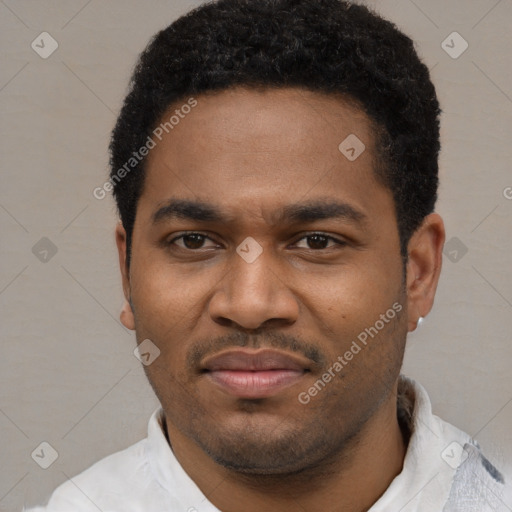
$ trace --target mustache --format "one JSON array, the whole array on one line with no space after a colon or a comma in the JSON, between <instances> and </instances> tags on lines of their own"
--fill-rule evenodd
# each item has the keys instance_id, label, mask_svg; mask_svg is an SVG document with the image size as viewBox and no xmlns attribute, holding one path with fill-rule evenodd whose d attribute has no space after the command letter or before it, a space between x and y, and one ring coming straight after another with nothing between
<instances>
[{"instance_id":1,"label":"mustache","mask_svg":"<svg viewBox=\"0 0 512 512\"><path fill-rule=\"evenodd\" d=\"M213 355L226 349L243 347L256 349L263 348L273 348L299 354L307 358L313 362L315 367L320 368L325 367L327 360L325 356L321 353L315 345L302 340L295 336L285 335L285 334L272 331L268 331L263 334L249 334L238 331L225 336L221 336L197 342L189 350L186 357L187 365L190 369L197 370L200 366L201 361L208 356Z\"/></svg>"}]
</instances>

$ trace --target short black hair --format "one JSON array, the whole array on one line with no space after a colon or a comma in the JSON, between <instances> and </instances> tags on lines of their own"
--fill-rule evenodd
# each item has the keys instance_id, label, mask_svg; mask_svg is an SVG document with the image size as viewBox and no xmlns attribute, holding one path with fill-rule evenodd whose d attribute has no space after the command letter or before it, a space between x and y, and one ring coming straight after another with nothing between
<instances>
[{"instance_id":1,"label":"short black hair","mask_svg":"<svg viewBox=\"0 0 512 512\"><path fill-rule=\"evenodd\" d=\"M393 24L362 5L340 0L217 0L197 7L154 36L139 58L130 83L130 88L113 131L110 146L110 179L121 220L127 234L127 265L130 261L131 241L138 200L143 190L145 173L145 158L134 161L132 155L145 145L171 105L200 94L240 86L260 88L298 87L316 92L341 95L360 107L369 117L373 126L379 155L375 169L376 178L393 193L402 257L407 262L407 246L411 236L426 216L433 211L437 199L440 108L428 68L418 57L413 41ZM125 165L132 158L132 169Z\"/></svg>"}]
</instances>

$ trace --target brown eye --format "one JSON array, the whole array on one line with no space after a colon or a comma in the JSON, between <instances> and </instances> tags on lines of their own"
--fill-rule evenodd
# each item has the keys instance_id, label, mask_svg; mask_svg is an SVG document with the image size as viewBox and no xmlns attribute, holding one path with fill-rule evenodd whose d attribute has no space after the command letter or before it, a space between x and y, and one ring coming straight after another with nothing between
<instances>
[{"instance_id":1,"label":"brown eye","mask_svg":"<svg viewBox=\"0 0 512 512\"><path fill-rule=\"evenodd\" d=\"M335 246L335 245L342 246L346 245L346 243L329 236L319 233L308 235L297 241L307 240L307 247L301 247L304 248L316 250L323 250L328 249ZM329 246L329 241L334 242L334 245Z\"/></svg>"},{"instance_id":2,"label":"brown eye","mask_svg":"<svg viewBox=\"0 0 512 512\"><path fill-rule=\"evenodd\" d=\"M182 249L191 250L191 251L198 250L204 248L204 245L207 240L211 240L206 235L199 233L185 233L175 238L168 242L168 246L176 245ZM216 244L209 247L216 247ZM178 243L179 240L182 243Z\"/></svg>"},{"instance_id":3,"label":"brown eye","mask_svg":"<svg viewBox=\"0 0 512 512\"><path fill-rule=\"evenodd\" d=\"M192 234L190 235L186 235L182 237L183 242L186 248L191 249L197 249L201 248L204 243L205 239L204 235Z\"/></svg>"},{"instance_id":4,"label":"brown eye","mask_svg":"<svg viewBox=\"0 0 512 512\"><path fill-rule=\"evenodd\" d=\"M309 242L309 247L313 249L325 249L328 243L328 237L327 237L320 235L314 235L307 237L307 238Z\"/></svg>"}]
</instances>

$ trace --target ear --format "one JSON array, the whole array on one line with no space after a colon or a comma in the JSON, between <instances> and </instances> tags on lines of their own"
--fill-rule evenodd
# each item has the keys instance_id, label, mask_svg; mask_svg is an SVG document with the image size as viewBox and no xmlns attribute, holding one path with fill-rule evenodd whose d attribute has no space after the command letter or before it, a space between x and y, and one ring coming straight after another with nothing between
<instances>
[{"instance_id":1,"label":"ear","mask_svg":"<svg viewBox=\"0 0 512 512\"><path fill-rule=\"evenodd\" d=\"M435 212L426 217L420 226L412 236L408 244L407 281L408 327L409 332L414 331L418 324L419 319L428 315L432 308L442 266L442 252L445 240L445 230L442 218Z\"/></svg>"},{"instance_id":2,"label":"ear","mask_svg":"<svg viewBox=\"0 0 512 512\"><path fill-rule=\"evenodd\" d=\"M120 319L122 324L130 330L135 330L135 323L134 314L132 308L129 270L127 266L126 249L127 251L126 232L121 222L119 222L116 227L115 233L116 243L118 251L120 269L121 271L123 291L126 300L120 313Z\"/></svg>"}]
</instances>

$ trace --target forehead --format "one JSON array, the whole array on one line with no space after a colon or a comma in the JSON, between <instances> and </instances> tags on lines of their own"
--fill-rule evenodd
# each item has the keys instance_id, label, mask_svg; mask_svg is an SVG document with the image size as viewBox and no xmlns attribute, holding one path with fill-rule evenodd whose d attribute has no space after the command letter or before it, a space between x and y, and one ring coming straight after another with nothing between
<instances>
[{"instance_id":1,"label":"forehead","mask_svg":"<svg viewBox=\"0 0 512 512\"><path fill-rule=\"evenodd\" d=\"M370 195L391 194L377 182L374 172L376 153L372 124L364 112L353 102L346 98L293 88L259 90L243 88L236 88L224 91L200 95L193 99L198 103L191 109L182 107L190 102L186 99L173 105L162 118L163 133L147 157L145 186L140 201L144 208L149 202L153 207L164 204L171 196L193 200L199 198L234 208L239 207L260 216L265 208L329 195L352 200L363 209L372 202ZM164 125L172 116L173 124Z\"/></svg>"},{"instance_id":2,"label":"forehead","mask_svg":"<svg viewBox=\"0 0 512 512\"><path fill-rule=\"evenodd\" d=\"M186 98L171 106L161 119L162 124L172 118L175 124L163 133L164 144L159 144L160 149L165 149L165 145L177 145L193 133L199 137L187 140L187 146L215 150L208 142L215 141L223 144L223 151L231 149L238 154L243 151L282 152L287 149L289 153L301 154L325 152L327 148L337 149L338 145L345 137L352 133L365 140L368 146L373 146L373 133L370 120L360 107L357 101L338 94L326 94L298 88L268 88L258 89L243 87L236 87L231 89L203 94L194 99L198 103L189 113L186 104L191 100ZM175 114L186 108L188 113L180 116L180 120ZM324 144L318 144L320 137L324 140ZM154 156L159 151L152 151Z\"/></svg>"}]
</instances>

